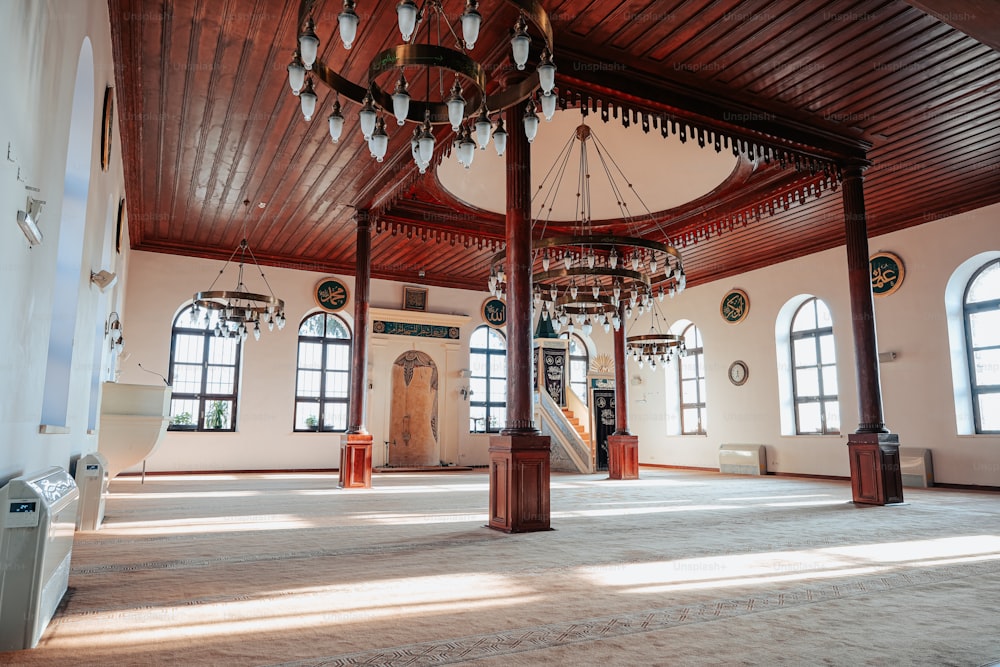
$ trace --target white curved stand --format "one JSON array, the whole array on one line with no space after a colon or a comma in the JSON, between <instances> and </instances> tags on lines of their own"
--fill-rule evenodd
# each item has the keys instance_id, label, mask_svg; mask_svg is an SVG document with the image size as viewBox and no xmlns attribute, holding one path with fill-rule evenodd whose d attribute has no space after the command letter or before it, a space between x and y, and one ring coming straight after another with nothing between
<instances>
[{"instance_id":1,"label":"white curved stand","mask_svg":"<svg viewBox=\"0 0 1000 667\"><path fill-rule=\"evenodd\" d=\"M109 477L113 478L122 471L136 465L151 455L162 440L169 422L171 388L167 386L103 383L98 446L99 451L107 458Z\"/></svg>"}]
</instances>

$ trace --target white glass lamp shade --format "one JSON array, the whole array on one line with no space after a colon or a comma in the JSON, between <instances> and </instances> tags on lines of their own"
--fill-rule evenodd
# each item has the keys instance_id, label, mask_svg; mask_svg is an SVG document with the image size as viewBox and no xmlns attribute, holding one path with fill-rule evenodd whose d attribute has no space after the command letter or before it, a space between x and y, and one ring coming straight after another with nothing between
<instances>
[{"instance_id":1,"label":"white glass lamp shade","mask_svg":"<svg viewBox=\"0 0 1000 667\"><path fill-rule=\"evenodd\" d=\"M472 139L469 130L465 129L459 142L458 149L458 153L459 161L464 165L466 169L470 168L474 158L476 145Z\"/></svg>"},{"instance_id":2,"label":"white glass lamp shade","mask_svg":"<svg viewBox=\"0 0 1000 667\"><path fill-rule=\"evenodd\" d=\"M593 325L589 319L586 319L582 327L582 330L584 334L588 336L592 333L593 329Z\"/></svg>"},{"instance_id":3,"label":"white glass lamp shade","mask_svg":"<svg viewBox=\"0 0 1000 667\"><path fill-rule=\"evenodd\" d=\"M304 88L299 95L300 99L301 110L306 122L310 121L315 111L317 96L313 88L312 80L307 78Z\"/></svg>"},{"instance_id":4,"label":"white glass lamp shade","mask_svg":"<svg viewBox=\"0 0 1000 667\"><path fill-rule=\"evenodd\" d=\"M404 125L409 112L411 97L407 91L407 83L404 76L401 74L395 89L392 95L393 108L393 112L399 126Z\"/></svg>"},{"instance_id":5,"label":"white glass lamp shade","mask_svg":"<svg viewBox=\"0 0 1000 667\"><path fill-rule=\"evenodd\" d=\"M377 122L377 126L372 136L370 143L371 151L378 163L382 162L387 151L388 143L388 137L385 128L385 123L383 119L379 118Z\"/></svg>"},{"instance_id":6,"label":"white glass lamp shade","mask_svg":"<svg viewBox=\"0 0 1000 667\"><path fill-rule=\"evenodd\" d=\"M550 95L555 85L555 77L556 67L552 60L551 54L547 48L543 51L537 70L539 78L539 83L542 89L544 95Z\"/></svg>"},{"instance_id":7,"label":"white glass lamp shade","mask_svg":"<svg viewBox=\"0 0 1000 667\"><path fill-rule=\"evenodd\" d=\"M377 114L372 102L370 95L366 95L362 108L359 113L360 124L363 136L366 140L370 139L375 129Z\"/></svg>"},{"instance_id":8,"label":"white glass lamp shade","mask_svg":"<svg viewBox=\"0 0 1000 667\"><path fill-rule=\"evenodd\" d=\"M534 102L529 100L523 120L525 135L529 143L533 142L537 134L539 120L535 110Z\"/></svg>"},{"instance_id":9,"label":"white glass lamp shade","mask_svg":"<svg viewBox=\"0 0 1000 667\"><path fill-rule=\"evenodd\" d=\"M397 13L398 25L403 41L408 42L412 36L416 26L418 8L413 0L402 0L397 6Z\"/></svg>"},{"instance_id":10,"label":"white glass lamp shade","mask_svg":"<svg viewBox=\"0 0 1000 667\"><path fill-rule=\"evenodd\" d=\"M616 331L620 329L621 323L621 319L617 313L613 316L612 321L612 323L613 327Z\"/></svg>"},{"instance_id":11,"label":"white glass lamp shade","mask_svg":"<svg viewBox=\"0 0 1000 667\"><path fill-rule=\"evenodd\" d=\"M299 36L299 50L305 69L310 70L317 57L320 41L315 32L315 24L311 16L306 22L304 30Z\"/></svg>"},{"instance_id":12,"label":"white glass lamp shade","mask_svg":"<svg viewBox=\"0 0 1000 667\"><path fill-rule=\"evenodd\" d=\"M551 121L557 108L557 95L553 94L543 94L540 99L541 103L541 110L546 121Z\"/></svg>"},{"instance_id":13,"label":"white glass lamp shade","mask_svg":"<svg viewBox=\"0 0 1000 667\"><path fill-rule=\"evenodd\" d=\"M493 133L493 140L498 156L503 156L505 152L508 136L503 123L503 119L500 118Z\"/></svg>"},{"instance_id":14,"label":"white glass lamp shade","mask_svg":"<svg viewBox=\"0 0 1000 667\"><path fill-rule=\"evenodd\" d=\"M354 2L351 0L345 0L343 10L338 16L339 33L345 49L350 50L356 38L359 22L359 18L354 9Z\"/></svg>"},{"instance_id":15,"label":"white glass lamp shade","mask_svg":"<svg viewBox=\"0 0 1000 667\"><path fill-rule=\"evenodd\" d=\"M526 29L526 24L522 15L519 19L515 29L515 34L511 41L513 59L518 70L523 70L528 60L530 43L531 41Z\"/></svg>"},{"instance_id":16,"label":"white glass lamp shade","mask_svg":"<svg viewBox=\"0 0 1000 667\"><path fill-rule=\"evenodd\" d=\"M490 138L490 133L492 129L492 124L487 114L485 105L481 110L475 124L476 141L481 150L485 150Z\"/></svg>"},{"instance_id":17,"label":"white glass lamp shade","mask_svg":"<svg viewBox=\"0 0 1000 667\"><path fill-rule=\"evenodd\" d=\"M419 154L421 162L429 164L433 156L435 144L435 135L426 128L418 140Z\"/></svg>"},{"instance_id":18,"label":"white glass lamp shade","mask_svg":"<svg viewBox=\"0 0 1000 667\"><path fill-rule=\"evenodd\" d=\"M344 123L344 118L341 112L340 101L336 101L334 105L333 110L328 118L329 130L333 143L337 143L342 135Z\"/></svg>"},{"instance_id":19,"label":"white glass lamp shade","mask_svg":"<svg viewBox=\"0 0 1000 667\"><path fill-rule=\"evenodd\" d=\"M287 67L290 87L294 95L299 95L305 83L305 68L297 51L295 51L291 62Z\"/></svg>"},{"instance_id":20,"label":"white glass lamp shade","mask_svg":"<svg viewBox=\"0 0 1000 667\"><path fill-rule=\"evenodd\" d=\"M463 36L467 50L473 50L478 39L482 21L482 17L478 10L478 2L475 0L468 0L466 4L465 10L461 16L461 20Z\"/></svg>"},{"instance_id":21,"label":"white glass lamp shade","mask_svg":"<svg viewBox=\"0 0 1000 667\"><path fill-rule=\"evenodd\" d=\"M458 81L456 80L446 101L448 115L453 131L458 132L465 115L466 101L462 95L462 89Z\"/></svg>"}]
</instances>

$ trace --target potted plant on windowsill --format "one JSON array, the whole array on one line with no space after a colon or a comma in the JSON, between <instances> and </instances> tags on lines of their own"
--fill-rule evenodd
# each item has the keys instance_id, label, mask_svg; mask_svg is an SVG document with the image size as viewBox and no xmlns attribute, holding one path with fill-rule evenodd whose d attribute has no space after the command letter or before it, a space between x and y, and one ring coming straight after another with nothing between
<instances>
[{"instance_id":1,"label":"potted plant on windowsill","mask_svg":"<svg viewBox=\"0 0 1000 667\"><path fill-rule=\"evenodd\" d=\"M229 407L227 403L223 401L213 401L209 406L206 415L206 428L210 430L219 430L228 429L229 415Z\"/></svg>"},{"instance_id":2,"label":"potted plant on windowsill","mask_svg":"<svg viewBox=\"0 0 1000 667\"><path fill-rule=\"evenodd\" d=\"M192 420L192 416L190 412L182 412L178 414L171 416L170 421L168 426L168 430L195 430L196 426Z\"/></svg>"}]
</instances>

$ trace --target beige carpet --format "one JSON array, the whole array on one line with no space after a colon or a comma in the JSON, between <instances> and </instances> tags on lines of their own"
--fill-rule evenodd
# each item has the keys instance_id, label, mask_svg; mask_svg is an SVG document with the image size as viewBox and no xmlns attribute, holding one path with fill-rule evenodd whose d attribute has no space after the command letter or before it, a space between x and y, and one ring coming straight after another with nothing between
<instances>
[{"instance_id":1,"label":"beige carpet","mask_svg":"<svg viewBox=\"0 0 1000 667\"><path fill-rule=\"evenodd\" d=\"M0 653L0 665L291 665L302 667L337 665L987 665L1000 659L1000 494L907 489L907 505L865 509L851 504L848 483L770 477L754 478L644 468L639 481L608 481L601 475L554 475L551 532L508 536L486 529L487 477L482 473L376 475L373 490L338 491L335 476L312 474L187 476L115 480L102 532L76 534L69 594L36 650Z\"/></svg>"}]
</instances>

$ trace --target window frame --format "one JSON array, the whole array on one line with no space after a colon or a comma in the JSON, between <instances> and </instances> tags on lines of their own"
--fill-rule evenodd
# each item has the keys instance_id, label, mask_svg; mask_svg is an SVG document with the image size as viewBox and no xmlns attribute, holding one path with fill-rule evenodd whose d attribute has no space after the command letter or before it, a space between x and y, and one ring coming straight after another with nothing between
<instances>
[{"instance_id":1,"label":"window frame","mask_svg":"<svg viewBox=\"0 0 1000 667\"><path fill-rule=\"evenodd\" d=\"M575 395L582 401L584 405L589 405L586 372L581 380L574 380L574 376L572 372L574 361L583 361L585 369L589 369L590 365L589 350L584 340L575 332L571 333L567 331L559 334L559 337L567 341L568 377L568 383L570 391L574 391ZM573 355L571 350L575 338L577 347L584 350L584 354L580 355ZM574 383L583 387L583 395L577 393L573 387Z\"/></svg>"},{"instance_id":2,"label":"window frame","mask_svg":"<svg viewBox=\"0 0 1000 667\"><path fill-rule=\"evenodd\" d=\"M1000 394L1000 384L994 385L980 385L977 381L975 358L975 353L979 351L1000 349L1000 345L993 345L977 348L973 347L971 317L975 313L995 311L1000 311L1000 294L995 298L970 304L968 300L970 292L974 284L986 270L994 266L1000 270L1000 258L985 263L975 271L966 284L962 300L962 319L964 328L966 357L968 365L975 434L990 435L1000 434L1000 429L994 430L987 430L983 428L979 397L983 394Z\"/></svg>"},{"instance_id":3,"label":"window frame","mask_svg":"<svg viewBox=\"0 0 1000 667\"><path fill-rule=\"evenodd\" d=\"M491 376L492 363L491 359L496 356L503 356L505 360L504 369L508 371L506 362L507 352L507 339L503 332L499 330L484 324L476 328L470 337L470 380L483 380L486 390L486 396L480 400L474 392L470 397L469 403L470 411L474 407L483 407L485 411L483 430L476 429L476 420L470 416L470 433L498 433L506 426L498 418L496 425L490 426L490 417L494 409L502 408L505 422L507 405L506 394L503 402L490 400L490 381L502 379ZM485 354L485 375L474 375L472 357L477 354ZM478 331L486 329L487 348L473 347L471 342ZM503 350L490 348L491 333L495 333L503 343ZM505 372L503 379L505 384L509 373Z\"/></svg>"},{"instance_id":4,"label":"window frame","mask_svg":"<svg viewBox=\"0 0 1000 667\"><path fill-rule=\"evenodd\" d=\"M707 435L706 421L707 411L705 396L701 392L701 381L706 382L704 360L704 346L703 339L700 347L691 347L686 345L687 333L693 327L697 339L701 339L701 332L694 323L689 323L681 332L681 338L685 340L685 355L678 359L678 402L680 413L681 435ZM684 403L683 382L695 380L696 403ZM685 409L696 409L698 417L696 426L694 430L686 429ZM684 360L693 357L695 366L695 377L684 377Z\"/></svg>"},{"instance_id":5,"label":"window frame","mask_svg":"<svg viewBox=\"0 0 1000 667\"><path fill-rule=\"evenodd\" d=\"M299 322L298 333L311 318L323 317L323 334L316 336L305 335L297 333L296 346L295 387L293 399L292 426L293 433L345 433L349 427L350 403L350 392L353 356L353 333L348 323L337 314L319 311L307 315ZM317 368L305 368L301 366L301 346L303 342L320 345L321 352L319 369L320 377L319 392L317 396L300 396L299 376L301 371L317 371ZM346 374L348 391L344 397L326 397L327 374L331 371ZM328 428L325 423L326 408L327 404L344 405L347 416L343 429ZM318 417L315 428L298 428L299 407L303 403L317 404L318 408ZM347 369L327 369L327 361L330 350L334 346L347 347ZM347 338L327 337L327 329L330 316L334 318L348 334Z\"/></svg>"},{"instance_id":6,"label":"window frame","mask_svg":"<svg viewBox=\"0 0 1000 667\"><path fill-rule=\"evenodd\" d=\"M200 432L204 433L237 432L238 404L243 341L238 337L225 339L233 340L236 346L233 364L210 364L210 349L212 340L220 337L214 334L214 325L217 313L205 311L212 318L202 327L182 327L177 324L188 312L193 310L193 303L178 311L171 328L171 341L168 372L168 383L172 388L170 418L167 430L173 432ZM200 391L196 393L176 392L174 378L177 365L175 358L178 335L193 336L202 336L202 353ZM232 394L210 393L206 389L209 375L208 369L213 366L233 367ZM232 408L229 420L230 427L221 429L209 428L205 427L207 404L217 401L230 401ZM193 424L173 424L173 403L180 400L198 402L198 414ZM188 320L197 321L199 316L187 315ZM191 363L183 363L184 367L196 365Z\"/></svg>"},{"instance_id":7,"label":"window frame","mask_svg":"<svg viewBox=\"0 0 1000 667\"><path fill-rule=\"evenodd\" d=\"M831 312L831 324L827 327L819 327L818 303L822 303L829 313L829 306L814 295L798 306L792 316L789 328L789 344L791 368L793 414L795 430L795 435L841 435L841 428L831 429L828 426L826 402L836 401L839 409L839 378L837 394L825 394L823 383L823 368L831 366L837 374L837 364L836 357L832 364L822 364L821 338L826 335L831 336L835 344ZM820 431L803 431L800 422L799 405L817 403L820 409ZM799 391L797 370L815 368L817 371L818 395L802 396ZM816 364L799 366L796 363L795 344L797 340L814 339ZM814 319L817 324L815 328L802 331L795 331L795 322L805 306L811 306L814 310Z\"/></svg>"}]
</instances>

